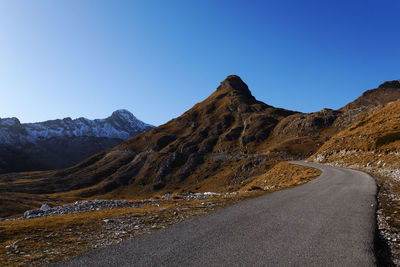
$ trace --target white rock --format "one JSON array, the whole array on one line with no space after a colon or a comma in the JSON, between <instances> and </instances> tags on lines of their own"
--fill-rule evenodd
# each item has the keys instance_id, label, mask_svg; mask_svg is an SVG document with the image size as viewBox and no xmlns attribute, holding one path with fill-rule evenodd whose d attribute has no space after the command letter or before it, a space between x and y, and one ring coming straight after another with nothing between
<instances>
[{"instance_id":1,"label":"white rock","mask_svg":"<svg viewBox=\"0 0 400 267\"><path fill-rule=\"evenodd\" d=\"M47 211L51 209L51 208L52 207L47 204L43 204L40 209L42 211Z\"/></svg>"}]
</instances>

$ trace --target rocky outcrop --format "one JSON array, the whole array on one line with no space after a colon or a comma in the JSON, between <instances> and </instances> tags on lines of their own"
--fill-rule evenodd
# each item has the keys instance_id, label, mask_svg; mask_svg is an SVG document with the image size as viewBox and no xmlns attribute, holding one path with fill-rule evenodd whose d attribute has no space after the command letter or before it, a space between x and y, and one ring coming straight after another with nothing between
<instances>
[{"instance_id":1,"label":"rocky outcrop","mask_svg":"<svg viewBox=\"0 0 400 267\"><path fill-rule=\"evenodd\" d=\"M381 106L396 100L400 98L400 83L398 79L393 81L387 81L383 83L377 88L365 91L360 97L340 109L343 111L355 109L364 108L368 106Z\"/></svg>"}]
</instances>

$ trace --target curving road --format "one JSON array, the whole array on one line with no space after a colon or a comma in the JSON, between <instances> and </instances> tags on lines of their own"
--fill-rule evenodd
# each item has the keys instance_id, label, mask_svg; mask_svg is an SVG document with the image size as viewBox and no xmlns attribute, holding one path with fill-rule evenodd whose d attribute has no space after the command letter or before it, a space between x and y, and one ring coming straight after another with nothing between
<instances>
[{"instance_id":1,"label":"curving road","mask_svg":"<svg viewBox=\"0 0 400 267\"><path fill-rule=\"evenodd\" d=\"M302 186L265 195L257 198L251 199L207 215L137 238L103 249L93 251L87 254L56 265L63 266L261 266L375 266L375 259L373 249L377 187L372 177L362 172L326 166L296 162L300 164L316 167L323 170L323 174L318 178Z\"/></svg>"}]
</instances>

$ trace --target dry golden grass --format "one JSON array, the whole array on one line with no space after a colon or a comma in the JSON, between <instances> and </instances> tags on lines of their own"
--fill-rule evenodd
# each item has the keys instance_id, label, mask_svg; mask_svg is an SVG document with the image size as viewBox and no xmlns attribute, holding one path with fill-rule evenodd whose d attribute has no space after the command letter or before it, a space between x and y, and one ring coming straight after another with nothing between
<instances>
[{"instance_id":1,"label":"dry golden grass","mask_svg":"<svg viewBox=\"0 0 400 267\"><path fill-rule=\"evenodd\" d=\"M16 221L8 221L0 222L0 262L6 266L42 266L87 252L95 248L101 247L115 243L171 225L193 217L198 216L235 203L242 200L259 196L265 193L283 189L304 183L317 176L320 172L316 169L282 162L278 164L264 175L258 176L238 194L234 194L222 196L212 196L205 199L191 200L185 200L182 194L174 193L169 200L163 200L163 196L154 196L158 201L154 203L150 203L138 208L117 208L108 210L96 211ZM134 221L140 221L141 229L135 230L129 228L113 239L113 230L109 230L109 224L105 223L104 219L112 219L118 227L125 227ZM278 186L266 191L260 190L248 192L246 188L250 188L255 185L263 185L274 184ZM210 207L203 203L213 203Z\"/></svg>"},{"instance_id":2,"label":"dry golden grass","mask_svg":"<svg viewBox=\"0 0 400 267\"><path fill-rule=\"evenodd\" d=\"M123 214L136 212L132 209L115 209L99 212L90 212L33 219L20 221L0 222L0 258L3 258L3 265L22 265L40 263L47 258L56 261L66 257L76 255L86 250L86 244L91 240L82 240L81 236L76 232L95 232L100 230L102 218L113 217ZM52 249L56 247L68 247L70 248L65 255L51 255ZM19 253L14 253L14 251L5 247L17 243Z\"/></svg>"},{"instance_id":3,"label":"dry golden grass","mask_svg":"<svg viewBox=\"0 0 400 267\"><path fill-rule=\"evenodd\" d=\"M400 100L388 104L384 107L366 118L356 123L347 129L334 136L319 149L310 159L311 160L323 163L330 163L339 164L356 168L366 168L366 170L377 171L381 174L390 176L395 179L400 168L400 136L397 134L400 130Z\"/></svg>"},{"instance_id":4,"label":"dry golden grass","mask_svg":"<svg viewBox=\"0 0 400 267\"><path fill-rule=\"evenodd\" d=\"M290 164L286 162L280 162L267 172L254 178L251 182L242 188L242 190L274 190L288 188L298 185L303 184L319 176L322 172L318 169L294 164Z\"/></svg>"},{"instance_id":5,"label":"dry golden grass","mask_svg":"<svg viewBox=\"0 0 400 267\"><path fill-rule=\"evenodd\" d=\"M320 148L317 154L322 153L327 154L342 150L351 150L370 151L374 150L387 152L392 151L398 151L400 147L400 138L386 138L392 136L400 131L400 99L387 105L383 108L363 120L356 123L349 128L339 133L333 137Z\"/></svg>"},{"instance_id":6,"label":"dry golden grass","mask_svg":"<svg viewBox=\"0 0 400 267\"><path fill-rule=\"evenodd\" d=\"M229 205L246 198L258 196L260 194L247 193L239 195L224 197L212 197L201 200L184 200L176 195L171 200L143 206L139 208L119 208L107 210L78 213L18 221L8 221L0 222L0 261L2 266L41 266L75 256L96 248L104 246L103 241L106 240L108 245L162 228L167 226ZM141 229L125 232L117 237L113 238L104 219L110 219L116 222L122 221L118 226L125 227L129 220L140 221ZM203 205L204 202L212 202L212 206ZM178 209L180 214L173 213ZM15 244L17 248L11 248Z\"/></svg>"},{"instance_id":7,"label":"dry golden grass","mask_svg":"<svg viewBox=\"0 0 400 267\"><path fill-rule=\"evenodd\" d=\"M385 237L392 250L392 259L396 265L400 265L400 240L398 236L400 229L400 136L400 100L388 104L384 107L371 115L357 122L347 129L334 136L319 149L309 160L357 169L370 173L376 180L379 187L378 199L379 203L378 219L381 235Z\"/></svg>"}]
</instances>

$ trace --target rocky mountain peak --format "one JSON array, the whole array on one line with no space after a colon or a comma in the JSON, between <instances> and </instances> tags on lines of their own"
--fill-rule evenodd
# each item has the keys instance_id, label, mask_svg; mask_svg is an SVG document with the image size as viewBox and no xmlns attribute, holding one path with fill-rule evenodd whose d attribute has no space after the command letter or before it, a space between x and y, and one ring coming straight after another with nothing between
<instances>
[{"instance_id":1,"label":"rocky mountain peak","mask_svg":"<svg viewBox=\"0 0 400 267\"><path fill-rule=\"evenodd\" d=\"M229 75L225 80L221 82L220 86L217 89L217 91L221 91L225 90L230 91L243 96L248 97L254 98L251 93L248 87L242 80L239 76L235 75Z\"/></svg>"},{"instance_id":2,"label":"rocky mountain peak","mask_svg":"<svg viewBox=\"0 0 400 267\"><path fill-rule=\"evenodd\" d=\"M136 118L132 113L125 109L121 109L114 111L111 116L113 118L118 118L124 120L130 121L131 120L136 120Z\"/></svg>"},{"instance_id":3,"label":"rocky mountain peak","mask_svg":"<svg viewBox=\"0 0 400 267\"><path fill-rule=\"evenodd\" d=\"M70 117L65 117L63 120L63 121L68 122L72 122L72 118Z\"/></svg>"}]
</instances>

